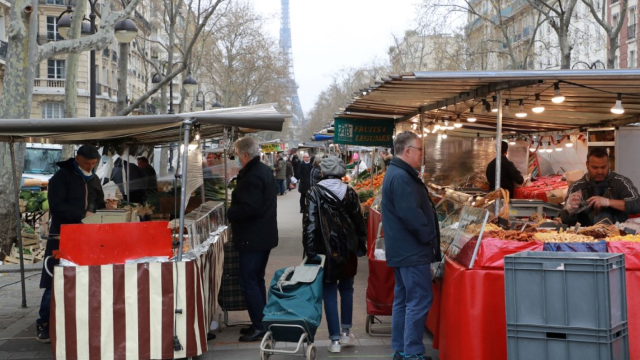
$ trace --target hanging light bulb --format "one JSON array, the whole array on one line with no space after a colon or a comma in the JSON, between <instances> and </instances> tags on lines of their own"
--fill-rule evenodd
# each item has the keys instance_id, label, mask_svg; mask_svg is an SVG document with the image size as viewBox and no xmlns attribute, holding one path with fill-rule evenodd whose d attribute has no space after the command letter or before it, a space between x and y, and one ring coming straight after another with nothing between
<instances>
[{"instance_id":1,"label":"hanging light bulb","mask_svg":"<svg viewBox=\"0 0 640 360\"><path fill-rule=\"evenodd\" d=\"M509 144L510 145L516 145L516 138L514 137L510 139Z\"/></svg>"},{"instance_id":2,"label":"hanging light bulb","mask_svg":"<svg viewBox=\"0 0 640 360\"><path fill-rule=\"evenodd\" d=\"M411 130L416 130L417 129L417 125L415 122L414 124L412 124L411 128L413 129Z\"/></svg>"},{"instance_id":3,"label":"hanging light bulb","mask_svg":"<svg viewBox=\"0 0 640 360\"><path fill-rule=\"evenodd\" d=\"M565 147L569 148L573 147L574 144L573 143L570 135L569 135L566 140Z\"/></svg>"},{"instance_id":4,"label":"hanging light bulb","mask_svg":"<svg viewBox=\"0 0 640 360\"><path fill-rule=\"evenodd\" d=\"M447 139L448 136L446 131L446 129L442 135L442 139Z\"/></svg>"},{"instance_id":5,"label":"hanging light bulb","mask_svg":"<svg viewBox=\"0 0 640 360\"><path fill-rule=\"evenodd\" d=\"M621 104L622 96L621 92L620 94L619 92L617 98L615 105L611 109L611 113L618 115L623 114L625 111Z\"/></svg>"},{"instance_id":6,"label":"hanging light bulb","mask_svg":"<svg viewBox=\"0 0 640 360\"><path fill-rule=\"evenodd\" d=\"M554 147L555 151L559 152L563 150L563 148L560 143L559 140L558 142L554 144Z\"/></svg>"},{"instance_id":7,"label":"hanging light bulb","mask_svg":"<svg viewBox=\"0 0 640 360\"><path fill-rule=\"evenodd\" d=\"M527 116L527 114L524 109L524 104L523 100L520 100L519 102L519 106L518 110L515 115L516 115L516 117L522 118Z\"/></svg>"},{"instance_id":8,"label":"hanging light bulb","mask_svg":"<svg viewBox=\"0 0 640 360\"><path fill-rule=\"evenodd\" d=\"M444 122L444 127L443 127L445 130L449 128L449 121L445 119Z\"/></svg>"},{"instance_id":9,"label":"hanging light bulb","mask_svg":"<svg viewBox=\"0 0 640 360\"><path fill-rule=\"evenodd\" d=\"M546 152L546 146L543 145L542 141L540 141L539 144L538 149L538 153L542 153Z\"/></svg>"},{"instance_id":10,"label":"hanging light bulb","mask_svg":"<svg viewBox=\"0 0 640 360\"><path fill-rule=\"evenodd\" d=\"M565 100L565 96L562 95L559 88L559 82L555 82L557 83L554 83L554 95L552 99L552 102L557 104L561 103Z\"/></svg>"},{"instance_id":11,"label":"hanging light bulb","mask_svg":"<svg viewBox=\"0 0 640 360\"><path fill-rule=\"evenodd\" d=\"M195 136L195 140L197 141L200 140L200 134L198 131Z\"/></svg>"},{"instance_id":12,"label":"hanging light bulb","mask_svg":"<svg viewBox=\"0 0 640 360\"><path fill-rule=\"evenodd\" d=\"M430 130L428 126L423 128L423 133L428 133L426 134L430 133Z\"/></svg>"},{"instance_id":13,"label":"hanging light bulb","mask_svg":"<svg viewBox=\"0 0 640 360\"><path fill-rule=\"evenodd\" d=\"M491 111L494 112L498 112L498 106L499 106L497 102L497 98L496 96L492 96L492 101L493 99Z\"/></svg>"},{"instance_id":14,"label":"hanging light bulb","mask_svg":"<svg viewBox=\"0 0 640 360\"><path fill-rule=\"evenodd\" d=\"M488 104L486 99L482 99L482 105L481 114L486 114L488 113L487 108L487 104Z\"/></svg>"},{"instance_id":15,"label":"hanging light bulb","mask_svg":"<svg viewBox=\"0 0 640 360\"><path fill-rule=\"evenodd\" d=\"M536 94L535 95L535 104L532 110L535 113L542 113L545 109L542 105L540 99L540 94L538 93Z\"/></svg>"},{"instance_id":16,"label":"hanging light bulb","mask_svg":"<svg viewBox=\"0 0 640 360\"><path fill-rule=\"evenodd\" d=\"M470 122L476 122L477 118L475 116L474 112L474 108L473 105L470 109L469 116L468 114L467 121Z\"/></svg>"},{"instance_id":17,"label":"hanging light bulb","mask_svg":"<svg viewBox=\"0 0 640 360\"><path fill-rule=\"evenodd\" d=\"M545 149L546 152L549 153L553 152L553 149L551 147L551 142L549 141L546 148Z\"/></svg>"},{"instance_id":18,"label":"hanging light bulb","mask_svg":"<svg viewBox=\"0 0 640 360\"><path fill-rule=\"evenodd\" d=\"M460 122L460 115L458 114L456 118L456 120L454 124L453 123L454 127L455 128L460 128L464 125Z\"/></svg>"},{"instance_id":19,"label":"hanging light bulb","mask_svg":"<svg viewBox=\"0 0 640 360\"><path fill-rule=\"evenodd\" d=\"M436 118L435 123L433 126L433 133L437 132L440 128L440 125L437 119Z\"/></svg>"},{"instance_id":20,"label":"hanging light bulb","mask_svg":"<svg viewBox=\"0 0 640 360\"><path fill-rule=\"evenodd\" d=\"M505 100L505 104L503 108L503 115L508 116L510 115L510 101L511 100L507 99Z\"/></svg>"},{"instance_id":21,"label":"hanging light bulb","mask_svg":"<svg viewBox=\"0 0 640 360\"><path fill-rule=\"evenodd\" d=\"M535 152L536 150L535 141L534 143L532 139L531 142L529 150L531 152Z\"/></svg>"}]
</instances>

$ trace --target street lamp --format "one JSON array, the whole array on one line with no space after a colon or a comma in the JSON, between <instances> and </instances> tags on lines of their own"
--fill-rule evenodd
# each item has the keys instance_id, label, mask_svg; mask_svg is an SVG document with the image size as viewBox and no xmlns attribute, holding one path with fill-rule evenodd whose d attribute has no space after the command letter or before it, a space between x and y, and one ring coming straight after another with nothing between
<instances>
[{"instance_id":1,"label":"street lamp","mask_svg":"<svg viewBox=\"0 0 640 360\"><path fill-rule=\"evenodd\" d=\"M131 42L135 37L137 33L137 28L131 20L125 19L115 24L116 38L122 42ZM96 69L95 49L91 49L90 54L90 117L96 117ZM69 3L66 10L58 17L57 28L58 33L64 38L68 38L73 10ZM87 25L83 20L81 27L81 36L91 35L96 33L96 26L95 22L96 16L96 7L98 0L86 0L89 2L91 11L89 17L90 23Z\"/></svg>"},{"instance_id":2,"label":"street lamp","mask_svg":"<svg viewBox=\"0 0 640 360\"><path fill-rule=\"evenodd\" d=\"M215 95L215 99L214 103L211 104L212 108L223 108L224 106L220 103L218 102L218 98L217 93L213 91L209 91L205 93L203 91L199 91L196 95L196 104L200 103L201 107L202 105L202 110L205 111L206 109L206 95L209 94L213 94ZM202 95L202 100L198 100L200 99L200 95Z\"/></svg>"},{"instance_id":3,"label":"street lamp","mask_svg":"<svg viewBox=\"0 0 640 360\"><path fill-rule=\"evenodd\" d=\"M197 80L191 76L190 71L188 77L183 80L183 86L188 93L194 91L197 86ZM173 79L169 83L170 94L170 98L168 114L174 114L173 105ZM155 73L152 78L152 84L158 84L162 82L162 78L168 74L163 73L161 74ZM166 61L162 61L162 66L163 70L168 63ZM180 61L173 64L172 67L184 62Z\"/></svg>"}]
</instances>

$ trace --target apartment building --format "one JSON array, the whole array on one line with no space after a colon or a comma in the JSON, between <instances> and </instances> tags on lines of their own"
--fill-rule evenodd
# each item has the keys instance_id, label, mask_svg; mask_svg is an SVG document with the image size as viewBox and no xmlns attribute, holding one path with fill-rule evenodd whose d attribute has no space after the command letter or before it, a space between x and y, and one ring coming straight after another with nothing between
<instances>
[{"instance_id":1,"label":"apartment building","mask_svg":"<svg viewBox=\"0 0 640 360\"><path fill-rule=\"evenodd\" d=\"M638 28L637 24L638 16L638 0L628 0L628 6L627 11L623 20L624 22L617 40L619 46L615 60L616 68L634 68L638 67L639 58L638 49ZM621 17L621 4L619 0L608 0L607 5L610 11L609 12L608 20L611 25L617 25Z\"/></svg>"}]
</instances>

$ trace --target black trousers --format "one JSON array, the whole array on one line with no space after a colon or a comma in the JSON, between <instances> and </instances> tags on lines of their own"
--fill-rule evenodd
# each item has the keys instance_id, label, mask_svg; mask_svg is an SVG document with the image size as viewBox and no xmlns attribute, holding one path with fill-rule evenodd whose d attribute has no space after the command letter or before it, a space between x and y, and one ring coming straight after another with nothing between
<instances>
[{"instance_id":1,"label":"black trousers","mask_svg":"<svg viewBox=\"0 0 640 360\"><path fill-rule=\"evenodd\" d=\"M305 199L306 195L305 193L301 193L300 196L300 212L303 213L304 213L305 209Z\"/></svg>"},{"instance_id":2,"label":"black trousers","mask_svg":"<svg viewBox=\"0 0 640 360\"><path fill-rule=\"evenodd\" d=\"M247 252L239 251L239 280L242 291L244 295L247 308L253 327L259 330L265 330L262 324L263 312L267 300L267 296L265 286L265 271L269 257L270 251Z\"/></svg>"}]
</instances>

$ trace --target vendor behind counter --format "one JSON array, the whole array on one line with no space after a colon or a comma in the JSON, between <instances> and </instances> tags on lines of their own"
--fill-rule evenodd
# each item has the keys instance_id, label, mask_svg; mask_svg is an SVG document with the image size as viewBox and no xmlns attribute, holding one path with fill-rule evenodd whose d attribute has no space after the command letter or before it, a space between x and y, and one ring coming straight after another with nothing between
<instances>
[{"instance_id":1,"label":"vendor behind counter","mask_svg":"<svg viewBox=\"0 0 640 360\"><path fill-rule=\"evenodd\" d=\"M521 185L525 182L523 176L513 163L507 157L508 150L509 146L507 142L502 141L501 150L502 151L500 179L500 186L508 191L510 198L514 198L514 191L515 185ZM490 189L491 191L495 190L496 180L496 158L487 165L486 174L487 179L490 185Z\"/></svg>"},{"instance_id":2,"label":"vendor behind counter","mask_svg":"<svg viewBox=\"0 0 640 360\"><path fill-rule=\"evenodd\" d=\"M609 156L605 148L596 147L591 149L587 156L587 173L569 188L565 202L565 206L561 213L562 222L573 226L578 222L583 226L590 226L604 220L609 220L612 224L625 222L629 218L629 214L635 214L640 213L640 197L636 188L630 179L609 169Z\"/></svg>"}]
</instances>

